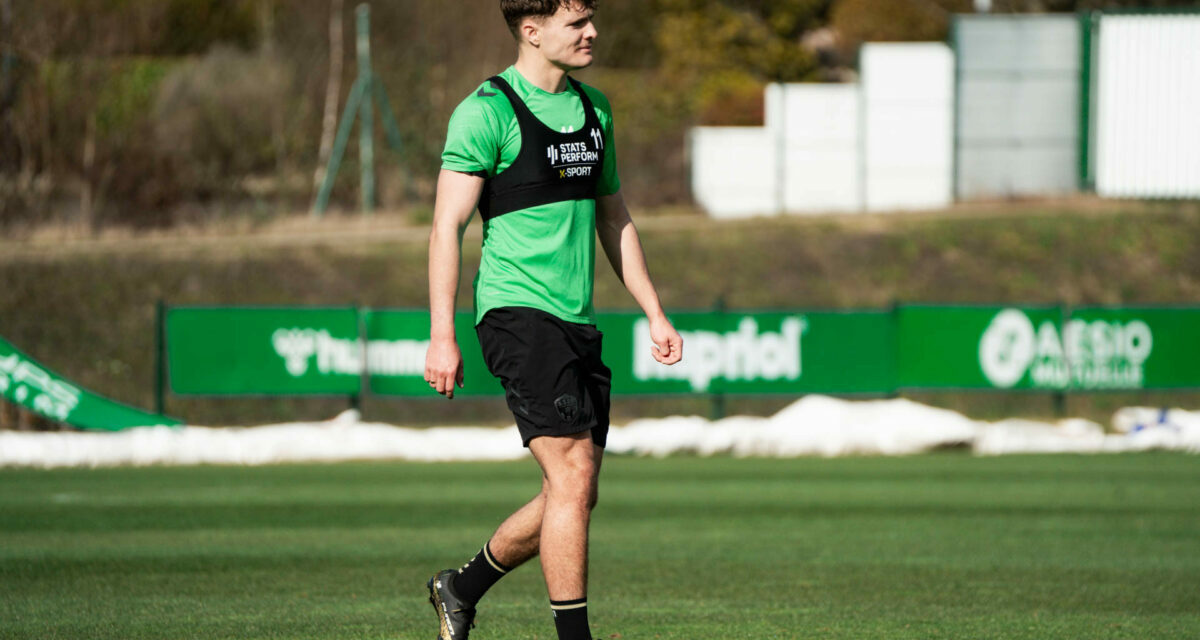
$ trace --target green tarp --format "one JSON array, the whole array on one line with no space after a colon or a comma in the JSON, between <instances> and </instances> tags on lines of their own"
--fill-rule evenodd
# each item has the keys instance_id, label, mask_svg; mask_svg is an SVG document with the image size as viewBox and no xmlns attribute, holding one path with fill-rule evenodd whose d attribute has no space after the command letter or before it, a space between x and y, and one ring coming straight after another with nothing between
<instances>
[{"instance_id":1,"label":"green tarp","mask_svg":"<svg viewBox=\"0 0 1200 640\"><path fill-rule=\"evenodd\" d=\"M113 431L139 426L170 425L180 424L176 420L123 405L82 389L52 372L15 348L0 337L0 391L5 399L48 419L84 429Z\"/></svg>"}]
</instances>

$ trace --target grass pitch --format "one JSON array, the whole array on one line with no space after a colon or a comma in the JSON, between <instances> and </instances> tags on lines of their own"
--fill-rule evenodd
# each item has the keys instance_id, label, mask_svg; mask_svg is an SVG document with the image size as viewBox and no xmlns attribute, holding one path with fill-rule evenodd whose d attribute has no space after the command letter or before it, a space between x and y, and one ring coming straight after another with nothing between
<instances>
[{"instance_id":1,"label":"grass pitch","mask_svg":"<svg viewBox=\"0 0 1200 640\"><path fill-rule=\"evenodd\" d=\"M1194 638L1200 636L1200 458L1176 454L978 458L947 452L919 457L779 460L609 458L605 465L592 539L591 618L597 638L759 639L764 638L1038 638ZM537 491L538 470L531 461L501 464L368 463L250 468L218 467L43 471L0 469L0 638L196 638L430 639L437 627L422 584L435 570L465 563L504 516ZM552 639L553 629L539 569L533 562L501 581L481 604L476 640Z\"/></svg>"}]
</instances>

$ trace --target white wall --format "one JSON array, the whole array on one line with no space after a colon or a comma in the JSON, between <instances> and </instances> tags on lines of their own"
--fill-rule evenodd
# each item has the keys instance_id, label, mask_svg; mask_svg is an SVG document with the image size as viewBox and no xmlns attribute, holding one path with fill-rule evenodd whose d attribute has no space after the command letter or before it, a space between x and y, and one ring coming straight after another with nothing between
<instances>
[{"instance_id":1,"label":"white wall","mask_svg":"<svg viewBox=\"0 0 1200 640\"><path fill-rule=\"evenodd\" d=\"M938 43L865 44L860 51L861 87L865 109L863 127L865 142L865 207L869 210L922 209L947 207L952 201L954 89L954 56L946 45Z\"/></svg>"},{"instance_id":2,"label":"white wall","mask_svg":"<svg viewBox=\"0 0 1200 640\"><path fill-rule=\"evenodd\" d=\"M692 162L691 178L693 194L697 202L714 218L732 218L773 213L779 210L777 191L777 169L775 143L767 129L755 127L696 127L690 131L689 151Z\"/></svg>"},{"instance_id":3,"label":"white wall","mask_svg":"<svg viewBox=\"0 0 1200 640\"><path fill-rule=\"evenodd\" d=\"M918 44L865 45L862 54L862 84L823 85L815 84L770 85L766 92L766 123L763 128L701 127L691 131L689 150L693 193L697 202L715 218L784 213L850 212L944 207L951 202L953 144L953 56L945 44Z\"/></svg>"},{"instance_id":4,"label":"white wall","mask_svg":"<svg viewBox=\"0 0 1200 640\"><path fill-rule=\"evenodd\" d=\"M1193 15L1102 16L1099 25L1099 62L1097 75L1096 170L1096 190L1100 195L1114 197L1200 197L1200 16Z\"/></svg>"},{"instance_id":5,"label":"white wall","mask_svg":"<svg viewBox=\"0 0 1200 640\"><path fill-rule=\"evenodd\" d=\"M783 210L793 213L843 211L856 211L861 209L859 106L859 87L849 84L777 84L768 86L766 96L766 126L779 148L783 160L781 167Z\"/></svg>"}]
</instances>

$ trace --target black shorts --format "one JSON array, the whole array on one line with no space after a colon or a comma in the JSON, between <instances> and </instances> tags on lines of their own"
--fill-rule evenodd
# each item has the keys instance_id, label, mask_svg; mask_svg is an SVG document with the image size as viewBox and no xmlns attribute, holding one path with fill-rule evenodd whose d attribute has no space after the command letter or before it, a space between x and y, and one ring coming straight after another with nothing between
<instances>
[{"instance_id":1,"label":"black shorts","mask_svg":"<svg viewBox=\"0 0 1200 640\"><path fill-rule=\"evenodd\" d=\"M505 390L506 401L516 420L525 447L537 436L562 436L590 430L593 443L605 447L609 426L611 371L601 361L602 335L594 326L567 322L540 310L522 307L503 307L488 311L476 327L485 362L490 372L500 380Z\"/></svg>"}]
</instances>

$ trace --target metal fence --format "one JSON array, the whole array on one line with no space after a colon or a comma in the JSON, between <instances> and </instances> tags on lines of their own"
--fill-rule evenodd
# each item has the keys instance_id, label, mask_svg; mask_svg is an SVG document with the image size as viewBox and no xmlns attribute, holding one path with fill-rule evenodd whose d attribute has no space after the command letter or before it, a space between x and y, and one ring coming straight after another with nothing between
<instances>
[{"instance_id":1,"label":"metal fence","mask_svg":"<svg viewBox=\"0 0 1200 640\"><path fill-rule=\"evenodd\" d=\"M1078 172L1081 127L1080 100L1084 59L1081 48L1080 21L1073 15L1008 16L990 15L959 15L954 18L952 40L956 56L957 82L955 192L959 199L1032 196L1071 193L1079 188Z\"/></svg>"},{"instance_id":2,"label":"metal fence","mask_svg":"<svg viewBox=\"0 0 1200 640\"><path fill-rule=\"evenodd\" d=\"M1096 54L1093 101L1096 115L1094 138L1095 187L1098 194L1109 197L1200 198L1200 86L1200 14L1089 15L1087 26Z\"/></svg>"}]
</instances>

